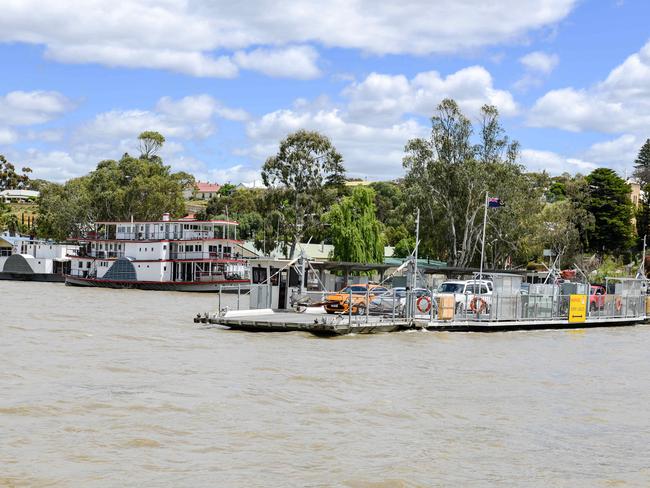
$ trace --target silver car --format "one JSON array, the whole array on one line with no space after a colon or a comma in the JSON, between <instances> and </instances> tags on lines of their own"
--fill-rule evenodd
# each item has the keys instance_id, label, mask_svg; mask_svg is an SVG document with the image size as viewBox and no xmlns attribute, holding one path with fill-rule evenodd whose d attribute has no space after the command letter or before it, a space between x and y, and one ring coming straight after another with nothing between
<instances>
[{"instance_id":1,"label":"silver car","mask_svg":"<svg viewBox=\"0 0 650 488\"><path fill-rule=\"evenodd\" d=\"M369 311L372 313L385 314L392 314L394 309L396 315L402 314L406 303L407 295L406 288L402 287L396 287L374 298L370 303ZM415 288L413 292L416 298L423 296L430 296L431 292L424 288Z\"/></svg>"}]
</instances>

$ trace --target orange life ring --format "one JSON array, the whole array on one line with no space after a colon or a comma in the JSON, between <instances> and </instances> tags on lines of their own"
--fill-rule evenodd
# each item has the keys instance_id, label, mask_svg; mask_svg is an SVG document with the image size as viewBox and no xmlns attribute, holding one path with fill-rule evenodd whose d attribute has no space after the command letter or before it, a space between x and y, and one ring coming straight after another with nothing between
<instances>
[{"instance_id":1,"label":"orange life ring","mask_svg":"<svg viewBox=\"0 0 650 488\"><path fill-rule=\"evenodd\" d=\"M417 309L422 313L428 313L431 309L431 300L429 296L424 295L418 298L416 304ZM421 304L425 301L426 301L426 305L423 310Z\"/></svg>"},{"instance_id":2,"label":"orange life ring","mask_svg":"<svg viewBox=\"0 0 650 488\"><path fill-rule=\"evenodd\" d=\"M615 300L615 308L617 312L620 312L622 308L622 302L621 298L617 296Z\"/></svg>"},{"instance_id":3,"label":"orange life ring","mask_svg":"<svg viewBox=\"0 0 650 488\"><path fill-rule=\"evenodd\" d=\"M474 296L472 300L470 302L470 310L473 312L480 313L484 312L487 308L487 302L483 299L478 296Z\"/></svg>"}]
</instances>

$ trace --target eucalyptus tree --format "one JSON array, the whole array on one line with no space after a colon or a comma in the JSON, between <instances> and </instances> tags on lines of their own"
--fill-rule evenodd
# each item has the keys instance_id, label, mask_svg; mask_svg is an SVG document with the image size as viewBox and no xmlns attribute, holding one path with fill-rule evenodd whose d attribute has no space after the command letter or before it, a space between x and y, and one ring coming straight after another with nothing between
<instances>
[{"instance_id":1,"label":"eucalyptus tree","mask_svg":"<svg viewBox=\"0 0 650 488\"><path fill-rule=\"evenodd\" d=\"M302 239L307 229L320 227L320 214L332 203L331 198L343 187L345 171L343 165L343 159L328 137L313 131L300 130L289 135L281 141L277 154L267 159L262 168L262 179L266 186L280 190L285 198L286 205L282 205L280 209L284 217L283 227L290 242L289 256L293 256L297 245Z\"/></svg>"},{"instance_id":2,"label":"eucalyptus tree","mask_svg":"<svg viewBox=\"0 0 650 488\"><path fill-rule=\"evenodd\" d=\"M406 145L403 165L406 170L405 183L406 193L421 210L424 227L444 235L439 252L454 266L466 267L475 261L481 240L483 210L486 192L490 191L497 194L512 184L511 179L521 177L521 168L516 162L518 155L518 143L509 140L499 122L497 108L488 105L482 106L476 144L472 143L474 128L468 118L463 114L454 100L444 99L437 108L437 112L432 118L432 128L430 137L410 140Z\"/></svg>"},{"instance_id":3,"label":"eucalyptus tree","mask_svg":"<svg viewBox=\"0 0 650 488\"><path fill-rule=\"evenodd\" d=\"M15 165L10 162L0 153L0 191L8 189L27 189L30 185L29 175L27 175L33 171L28 167L23 167L20 173L16 171Z\"/></svg>"}]
</instances>

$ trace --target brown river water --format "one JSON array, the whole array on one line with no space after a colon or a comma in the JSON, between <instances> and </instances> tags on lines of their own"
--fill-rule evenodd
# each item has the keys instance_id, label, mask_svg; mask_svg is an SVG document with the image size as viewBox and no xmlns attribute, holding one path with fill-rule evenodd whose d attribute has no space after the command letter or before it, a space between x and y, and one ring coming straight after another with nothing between
<instances>
[{"instance_id":1,"label":"brown river water","mask_svg":"<svg viewBox=\"0 0 650 488\"><path fill-rule=\"evenodd\" d=\"M449 486L578 487L650 486L650 327L478 334L466 333L413 332L323 339L300 333L254 334L197 326L191 320L196 313L216 310L216 295L76 288L55 284L0 282L0 486L330 487L368 488Z\"/></svg>"}]
</instances>

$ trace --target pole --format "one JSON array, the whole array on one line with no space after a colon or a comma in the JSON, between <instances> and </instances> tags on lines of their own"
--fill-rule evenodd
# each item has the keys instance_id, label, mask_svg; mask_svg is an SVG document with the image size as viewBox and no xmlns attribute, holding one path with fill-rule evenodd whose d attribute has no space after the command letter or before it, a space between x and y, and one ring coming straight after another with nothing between
<instances>
[{"instance_id":1,"label":"pole","mask_svg":"<svg viewBox=\"0 0 650 488\"><path fill-rule=\"evenodd\" d=\"M419 236L420 215L420 211L418 207L417 211L416 222L416 240L414 252L414 280L412 289L415 289L417 286L418 261Z\"/></svg>"},{"instance_id":2,"label":"pole","mask_svg":"<svg viewBox=\"0 0 650 488\"><path fill-rule=\"evenodd\" d=\"M480 261L479 282L479 287L482 279L483 268L484 260L484 249L485 245L486 225L487 216L488 202L488 192L486 191L485 197L483 227L482 238L481 257Z\"/></svg>"},{"instance_id":3,"label":"pole","mask_svg":"<svg viewBox=\"0 0 650 488\"><path fill-rule=\"evenodd\" d=\"M647 235L644 235L643 241L643 245L642 260L640 268L643 281L644 280L646 280L645 267L646 244L646 241Z\"/></svg>"}]
</instances>

